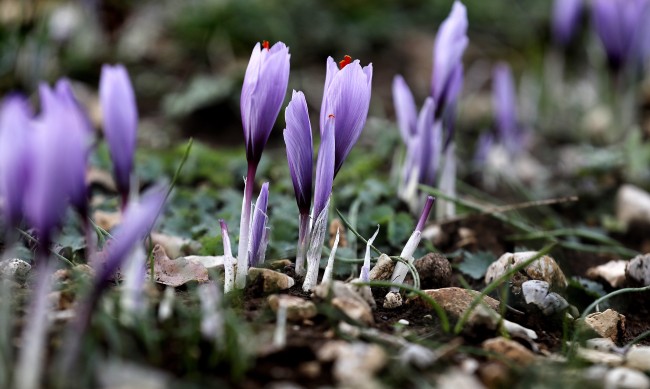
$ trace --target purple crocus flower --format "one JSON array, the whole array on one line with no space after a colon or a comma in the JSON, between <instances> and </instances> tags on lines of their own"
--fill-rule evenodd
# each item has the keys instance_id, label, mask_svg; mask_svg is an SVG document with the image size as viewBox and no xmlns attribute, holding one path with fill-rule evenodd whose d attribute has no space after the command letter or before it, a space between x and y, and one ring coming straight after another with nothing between
<instances>
[{"instance_id":1,"label":"purple crocus flower","mask_svg":"<svg viewBox=\"0 0 650 389\"><path fill-rule=\"evenodd\" d=\"M491 132L484 132L479 135L478 141L477 139L474 160L474 165L478 168L484 166L487 161L490 151L493 146L495 141L494 136Z\"/></svg>"},{"instance_id":2,"label":"purple crocus flower","mask_svg":"<svg viewBox=\"0 0 650 389\"><path fill-rule=\"evenodd\" d=\"M10 95L4 99L0 107L0 196L3 200L2 208L4 217L8 226L17 226L23 217L23 201L26 191L30 174L31 157L30 152L30 146L33 129L31 118L32 113L25 97L21 95Z\"/></svg>"},{"instance_id":3,"label":"purple crocus flower","mask_svg":"<svg viewBox=\"0 0 650 389\"><path fill-rule=\"evenodd\" d=\"M643 33L647 20L650 4L649 0L593 0L592 5L592 11L593 21L597 34L603 45L607 55L609 66L614 72L618 72L628 64L641 59L643 44Z\"/></svg>"},{"instance_id":4,"label":"purple crocus flower","mask_svg":"<svg viewBox=\"0 0 650 389\"><path fill-rule=\"evenodd\" d=\"M251 224L251 228L249 246L248 250L249 266L255 267L263 262L268 241L268 218L267 211L269 191L269 182L263 184L254 208L254 212Z\"/></svg>"},{"instance_id":5,"label":"purple crocus flower","mask_svg":"<svg viewBox=\"0 0 650 389\"><path fill-rule=\"evenodd\" d=\"M294 91L290 102L285 111L286 128L284 131L284 136L287 152L287 157L297 203L300 214L308 214L311 207L312 185L313 148L312 131L308 111L307 104L303 93Z\"/></svg>"},{"instance_id":6,"label":"purple crocus flower","mask_svg":"<svg viewBox=\"0 0 650 389\"><path fill-rule=\"evenodd\" d=\"M340 61L340 69L331 57L328 57L326 67L326 77L320 115L320 131L322 136L325 130L326 123L331 114L335 119L335 163L334 176L338 173L345 159L358 139L367 119L371 94L371 86L373 71L372 63L361 68L359 60L352 61L351 57L345 56L344 60Z\"/></svg>"},{"instance_id":7,"label":"purple crocus flower","mask_svg":"<svg viewBox=\"0 0 650 389\"><path fill-rule=\"evenodd\" d=\"M440 123L435 121L435 104L432 98L428 96L418 116L417 129L417 136L413 142L412 151L415 164L419 176L418 183L430 186L435 185L437 175L437 171L440 164L440 158L442 146L442 131Z\"/></svg>"},{"instance_id":8,"label":"purple crocus flower","mask_svg":"<svg viewBox=\"0 0 650 389\"><path fill-rule=\"evenodd\" d=\"M127 202L130 190L130 183L137 137L138 114L134 91L126 68L122 65L103 65L100 80L100 100L102 111L104 134L106 138L113 163L117 188L122 198L123 207Z\"/></svg>"},{"instance_id":9,"label":"purple crocus flower","mask_svg":"<svg viewBox=\"0 0 650 389\"><path fill-rule=\"evenodd\" d=\"M290 54L289 49L284 43L278 42L271 47L265 40L261 46L258 42L252 52L244 79L241 96L241 113L246 147L247 159L250 164L257 165L280 110L285 97L288 83Z\"/></svg>"},{"instance_id":10,"label":"purple crocus flower","mask_svg":"<svg viewBox=\"0 0 650 389\"><path fill-rule=\"evenodd\" d=\"M157 218L163 207L167 190L164 185L157 185L144 193L139 200L131 202L126 207L122 223L112 232L112 237L107 243L102 253L103 259L94 277L92 290L83 304L65 343L69 346L63 362L63 371L67 372L74 364L78 356L81 340L88 326L93 311L97 303L105 291L117 269L120 268L134 249L136 244L140 243L152 229Z\"/></svg>"},{"instance_id":11,"label":"purple crocus flower","mask_svg":"<svg viewBox=\"0 0 650 389\"><path fill-rule=\"evenodd\" d=\"M69 153L66 159L69 164L66 186L69 190L70 200L84 220L87 216L88 190L86 183L86 168L91 146L92 128L89 118L74 96L68 80L62 79L57 82L54 91L45 84L39 85L39 94L41 99L42 111L41 116L55 115L59 121L64 119L69 149Z\"/></svg>"},{"instance_id":12,"label":"purple crocus flower","mask_svg":"<svg viewBox=\"0 0 650 389\"><path fill-rule=\"evenodd\" d=\"M436 105L436 118L441 118L447 109L454 106L462 87L462 76L463 72L462 57L468 43L467 32L468 24L466 7L459 1L455 1L450 14L441 25L436 35L433 52L433 72L431 93Z\"/></svg>"},{"instance_id":13,"label":"purple crocus flower","mask_svg":"<svg viewBox=\"0 0 650 389\"><path fill-rule=\"evenodd\" d=\"M283 42L278 42L271 47L267 40L261 44L257 43L252 52L243 82L240 105L248 165L247 176L245 182L244 194L240 224L240 234L238 254L238 264L236 282L238 288L244 288L246 280L248 259L248 242L250 231L250 217L255 175L264 148L282 105L288 84L290 55L288 47Z\"/></svg>"},{"instance_id":14,"label":"purple crocus flower","mask_svg":"<svg viewBox=\"0 0 650 389\"><path fill-rule=\"evenodd\" d=\"M569 44L577 29L583 10L583 0L555 0L553 4L551 21L553 22L551 27L554 40L560 45L565 46Z\"/></svg>"},{"instance_id":15,"label":"purple crocus flower","mask_svg":"<svg viewBox=\"0 0 650 389\"><path fill-rule=\"evenodd\" d=\"M304 273L304 258L309 230L309 213L311 204L312 192L313 148L312 132L306 100L303 92L294 92L290 102L285 111L286 128L283 133L286 146L288 163L299 211L299 236L296 260L296 271L299 275Z\"/></svg>"}]
</instances>

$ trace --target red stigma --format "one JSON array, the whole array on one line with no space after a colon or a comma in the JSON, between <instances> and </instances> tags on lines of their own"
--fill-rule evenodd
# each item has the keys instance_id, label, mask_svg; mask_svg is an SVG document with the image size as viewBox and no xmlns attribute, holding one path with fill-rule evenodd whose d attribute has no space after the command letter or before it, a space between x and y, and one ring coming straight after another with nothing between
<instances>
[{"instance_id":1,"label":"red stigma","mask_svg":"<svg viewBox=\"0 0 650 389\"><path fill-rule=\"evenodd\" d=\"M265 40L262 43L262 47L267 50L269 50L270 46L269 41Z\"/></svg>"},{"instance_id":2,"label":"red stigma","mask_svg":"<svg viewBox=\"0 0 650 389\"><path fill-rule=\"evenodd\" d=\"M330 114L329 113L328 118L335 118L335 115L334 114Z\"/></svg>"},{"instance_id":3,"label":"red stigma","mask_svg":"<svg viewBox=\"0 0 650 389\"><path fill-rule=\"evenodd\" d=\"M342 69L346 66L352 62L352 57L348 55L345 55L343 59L344 60L339 61L339 65L340 69Z\"/></svg>"}]
</instances>

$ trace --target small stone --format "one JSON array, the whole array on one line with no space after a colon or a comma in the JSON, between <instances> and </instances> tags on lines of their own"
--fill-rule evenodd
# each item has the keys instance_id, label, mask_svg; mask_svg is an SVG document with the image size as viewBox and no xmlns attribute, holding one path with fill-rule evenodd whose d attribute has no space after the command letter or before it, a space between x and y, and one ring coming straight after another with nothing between
<instances>
[{"instance_id":1,"label":"small stone","mask_svg":"<svg viewBox=\"0 0 650 389\"><path fill-rule=\"evenodd\" d=\"M18 281L24 281L27 275L31 269L31 265L25 261L17 258L0 261L0 275L4 278L12 279Z\"/></svg>"},{"instance_id":2,"label":"small stone","mask_svg":"<svg viewBox=\"0 0 650 389\"><path fill-rule=\"evenodd\" d=\"M276 260L268 261L267 263L269 268L273 270L281 270L287 267L292 265L292 264L291 260L287 259L278 259Z\"/></svg>"},{"instance_id":3,"label":"small stone","mask_svg":"<svg viewBox=\"0 0 650 389\"><path fill-rule=\"evenodd\" d=\"M628 263L625 271L626 277L634 283L639 284L642 286L646 286L650 285L650 254L646 254L644 255L640 255L635 257Z\"/></svg>"},{"instance_id":4,"label":"small stone","mask_svg":"<svg viewBox=\"0 0 650 389\"><path fill-rule=\"evenodd\" d=\"M636 370L624 367L618 367L611 370L605 375L604 382L604 389L650 389L650 379L644 374Z\"/></svg>"},{"instance_id":5,"label":"small stone","mask_svg":"<svg viewBox=\"0 0 650 389\"><path fill-rule=\"evenodd\" d=\"M398 324L405 325L403 326L408 326L410 324L408 320L403 319L399 319L401 320L398 320Z\"/></svg>"},{"instance_id":6,"label":"small stone","mask_svg":"<svg viewBox=\"0 0 650 389\"><path fill-rule=\"evenodd\" d=\"M521 271L528 279L522 279L516 287L520 287L521 283L530 280L541 280L547 282L551 291L556 290L564 290L567 286L567 282L565 276L554 259L545 255L535 260ZM487 285L500 277L514 267L529 260L532 257L537 255L537 252L532 251L528 252L508 253L503 254L500 258L489 266L485 276L485 281Z\"/></svg>"},{"instance_id":7,"label":"small stone","mask_svg":"<svg viewBox=\"0 0 650 389\"><path fill-rule=\"evenodd\" d=\"M303 375L310 378L310 379L314 379L318 377L321 373L321 368L320 364L316 361L312 361L308 362L301 363L298 367L298 371Z\"/></svg>"},{"instance_id":8,"label":"small stone","mask_svg":"<svg viewBox=\"0 0 650 389\"><path fill-rule=\"evenodd\" d=\"M647 192L633 185L625 184L620 187L616 196L616 217L618 222L626 226L634 222L650 223L650 194Z\"/></svg>"},{"instance_id":9,"label":"small stone","mask_svg":"<svg viewBox=\"0 0 650 389\"><path fill-rule=\"evenodd\" d=\"M541 310L543 314L549 316L564 311L569 307L569 303L561 296L554 292L549 292L549 285L546 281L536 280L529 280L521 284L521 290L526 303L534 306Z\"/></svg>"},{"instance_id":10,"label":"small stone","mask_svg":"<svg viewBox=\"0 0 650 389\"><path fill-rule=\"evenodd\" d=\"M602 351L584 348L580 347L582 348L578 348L576 355L579 359L595 364L604 364L610 366L619 366L623 364L624 359L622 355L616 354L609 352Z\"/></svg>"},{"instance_id":11,"label":"small stone","mask_svg":"<svg viewBox=\"0 0 650 389\"><path fill-rule=\"evenodd\" d=\"M274 313L276 314L281 303L286 307L287 316L287 320L295 322L300 322L315 317L317 314L317 310L315 304L311 301L305 300L299 297L287 295L274 295L268 296L267 300Z\"/></svg>"},{"instance_id":12,"label":"small stone","mask_svg":"<svg viewBox=\"0 0 650 389\"><path fill-rule=\"evenodd\" d=\"M362 322L366 324L374 324L374 319L370 308L364 301L364 304L360 303L357 299L353 299L345 297L334 297L331 302L332 306L338 309L344 313L350 318L356 321Z\"/></svg>"},{"instance_id":13,"label":"small stone","mask_svg":"<svg viewBox=\"0 0 650 389\"><path fill-rule=\"evenodd\" d=\"M448 288L434 289L422 291L425 293L439 304L452 318L457 319L464 315L464 312L470 307L472 302L480 293L476 291L453 287ZM500 305L498 301L488 296L484 296L482 299L484 303L497 312ZM419 297L415 297L411 302L422 305L428 305L427 302Z\"/></svg>"},{"instance_id":14,"label":"small stone","mask_svg":"<svg viewBox=\"0 0 650 389\"><path fill-rule=\"evenodd\" d=\"M396 292L389 292L385 297L383 305L383 307L387 309L391 309L396 308L402 305L402 298L400 294Z\"/></svg>"},{"instance_id":15,"label":"small stone","mask_svg":"<svg viewBox=\"0 0 650 389\"><path fill-rule=\"evenodd\" d=\"M643 371L650 372L650 346L638 346L630 349L627 353L625 357L625 365L628 367Z\"/></svg>"},{"instance_id":16,"label":"small stone","mask_svg":"<svg viewBox=\"0 0 650 389\"><path fill-rule=\"evenodd\" d=\"M391 278L393 271L395 267L395 263L390 257L385 254L381 254L376 263L374 267L370 270L369 275L370 281L377 281L388 280Z\"/></svg>"},{"instance_id":17,"label":"small stone","mask_svg":"<svg viewBox=\"0 0 650 389\"><path fill-rule=\"evenodd\" d=\"M356 291L369 305L372 309L376 309L376 302L372 293L372 289L367 285L360 285L356 282L361 282L360 279L354 279L349 281L348 285Z\"/></svg>"},{"instance_id":18,"label":"small stone","mask_svg":"<svg viewBox=\"0 0 650 389\"><path fill-rule=\"evenodd\" d=\"M612 339L608 338L593 338L587 340L585 344L587 348L599 351L607 352L611 352L621 354L623 353L623 349L616 346Z\"/></svg>"},{"instance_id":19,"label":"small stone","mask_svg":"<svg viewBox=\"0 0 650 389\"><path fill-rule=\"evenodd\" d=\"M282 273L273 270L262 268L250 268L248 274L249 279L254 283L260 276L262 281L262 288L264 293L268 294L291 288L295 283L294 279Z\"/></svg>"},{"instance_id":20,"label":"small stone","mask_svg":"<svg viewBox=\"0 0 650 389\"><path fill-rule=\"evenodd\" d=\"M421 289L434 289L447 287L451 285L452 273L452 268L448 259L443 255L439 253L429 253L414 262L414 266L418 272L420 279Z\"/></svg>"},{"instance_id":21,"label":"small stone","mask_svg":"<svg viewBox=\"0 0 650 389\"><path fill-rule=\"evenodd\" d=\"M438 377L435 387L439 389L456 389L460 388L467 389L483 389L484 387L482 383L473 375L469 375L463 371L457 368L451 368Z\"/></svg>"},{"instance_id":22,"label":"small stone","mask_svg":"<svg viewBox=\"0 0 650 389\"><path fill-rule=\"evenodd\" d=\"M625 317L612 309L608 309L603 312L596 312L589 315L585 318L585 323L598 334L602 337L609 338L618 343L619 333L623 333L625 326Z\"/></svg>"},{"instance_id":23,"label":"small stone","mask_svg":"<svg viewBox=\"0 0 650 389\"><path fill-rule=\"evenodd\" d=\"M604 264L594 267L588 269L586 273L586 277L596 280L600 278L604 280L615 288L619 287L625 284L626 278L625 272L628 261L622 260L613 260Z\"/></svg>"},{"instance_id":24,"label":"small stone","mask_svg":"<svg viewBox=\"0 0 650 389\"><path fill-rule=\"evenodd\" d=\"M527 365L533 362L536 356L529 350L517 342L501 337L489 339L482 343L482 348L506 358L516 363L523 365Z\"/></svg>"},{"instance_id":25,"label":"small stone","mask_svg":"<svg viewBox=\"0 0 650 389\"><path fill-rule=\"evenodd\" d=\"M332 341L327 343L319 349L317 357L322 362L334 362L332 370L333 375L340 387L357 388L377 388L381 386L375 379L376 373L384 367L389 360L383 348L375 344L370 344L359 342L350 343L343 341Z\"/></svg>"},{"instance_id":26,"label":"small stone","mask_svg":"<svg viewBox=\"0 0 650 389\"><path fill-rule=\"evenodd\" d=\"M510 387L509 382L512 378L512 374L506 365L499 361L488 361L479 367L478 375L483 383L487 388L505 388Z\"/></svg>"},{"instance_id":27,"label":"small stone","mask_svg":"<svg viewBox=\"0 0 650 389\"><path fill-rule=\"evenodd\" d=\"M185 255L189 255L201 249L201 245L197 242L186 238L153 232L151 234L151 238L154 245L159 245L163 247L170 258L177 258Z\"/></svg>"}]
</instances>

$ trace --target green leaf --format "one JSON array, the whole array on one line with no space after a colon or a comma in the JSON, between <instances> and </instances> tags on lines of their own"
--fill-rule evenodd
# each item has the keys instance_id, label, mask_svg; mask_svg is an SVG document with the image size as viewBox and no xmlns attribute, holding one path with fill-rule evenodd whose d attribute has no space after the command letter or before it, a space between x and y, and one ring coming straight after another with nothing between
<instances>
[{"instance_id":1,"label":"green leaf","mask_svg":"<svg viewBox=\"0 0 650 389\"><path fill-rule=\"evenodd\" d=\"M458 266L458 270L474 279L481 279L485 274L489 265L495 261L496 257L490 252L481 251L481 252L474 253L464 252L464 260Z\"/></svg>"}]
</instances>

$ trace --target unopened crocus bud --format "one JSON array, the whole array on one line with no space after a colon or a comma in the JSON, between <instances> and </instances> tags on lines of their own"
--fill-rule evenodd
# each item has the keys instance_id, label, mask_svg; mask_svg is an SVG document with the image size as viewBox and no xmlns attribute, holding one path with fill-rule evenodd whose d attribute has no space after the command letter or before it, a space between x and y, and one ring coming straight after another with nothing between
<instances>
[{"instance_id":1,"label":"unopened crocus bud","mask_svg":"<svg viewBox=\"0 0 650 389\"><path fill-rule=\"evenodd\" d=\"M403 140L407 145L417 133L417 109L413 95L410 89L401 75L396 75L393 80L392 87L393 102L399 130Z\"/></svg>"},{"instance_id":2,"label":"unopened crocus bud","mask_svg":"<svg viewBox=\"0 0 650 389\"><path fill-rule=\"evenodd\" d=\"M32 113L25 97L16 94L6 97L2 102L0 108L0 193L2 212L7 226L18 226L23 216L23 199L25 195L32 163L32 159L30 151L31 138L34 130L31 121Z\"/></svg>"},{"instance_id":3,"label":"unopened crocus bud","mask_svg":"<svg viewBox=\"0 0 650 389\"><path fill-rule=\"evenodd\" d=\"M320 131L322 137L330 114L335 117L335 164L334 175L336 175L342 166L345 159L357 141L365 125L368 113L371 94L371 87L373 72L372 63L362 68L359 61L347 57L337 65L332 58L328 57L326 67L326 78L320 116Z\"/></svg>"},{"instance_id":4,"label":"unopened crocus bud","mask_svg":"<svg viewBox=\"0 0 650 389\"><path fill-rule=\"evenodd\" d=\"M133 167L137 137L138 113L135 96L129 76L125 67L119 65L104 65L102 68L99 91L103 122L104 134L107 141L114 168L116 184L122 198L123 206L127 202L130 190L131 175Z\"/></svg>"},{"instance_id":5,"label":"unopened crocus bud","mask_svg":"<svg viewBox=\"0 0 650 389\"><path fill-rule=\"evenodd\" d=\"M467 30L468 26L467 13L465 6L459 1L455 1L449 15L442 23L436 35L433 52L432 96L436 105L436 118L441 118L447 109L455 105L462 86L462 76L463 72L462 57L468 44Z\"/></svg>"},{"instance_id":6,"label":"unopened crocus bud","mask_svg":"<svg viewBox=\"0 0 650 389\"><path fill-rule=\"evenodd\" d=\"M551 27L554 41L563 46L568 45L576 32L582 13L584 5L582 0L555 0L553 4L551 21L552 23Z\"/></svg>"},{"instance_id":7,"label":"unopened crocus bud","mask_svg":"<svg viewBox=\"0 0 650 389\"><path fill-rule=\"evenodd\" d=\"M517 104L514 79L510 67L504 63L500 63L494 67L492 88L493 88L492 100L494 111L496 127L500 142L504 145L509 152L516 153L521 145L521 136L517 116Z\"/></svg>"},{"instance_id":8,"label":"unopened crocus bud","mask_svg":"<svg viewBox=\"0 0 650 389\"><path fill-rule=\"evenodd\" d=\"M290 174L292 179L296 200L300 214L308 214L311 206L312 188L313 152L312 130L310 123L306 100L303 93L294 91L292 98L285 111L286 128L284 131L284 141L285 141Z\"/></svg>"},{"instance_id":9,"label":"unopened crocus bud","mask_svg":"<svg viewBox=\"0 0 650 389\"><path fill-rule=\"evenodd\" d=\"M246 147L246 153L249 164L257 165L280 110L286 94L290 67L290 58L289 49L283 42L277 42L271 48L266 40L263 45L257 44L253 49L245 75L242 89L240 107Z\"/></svg>"}]
</instances>

